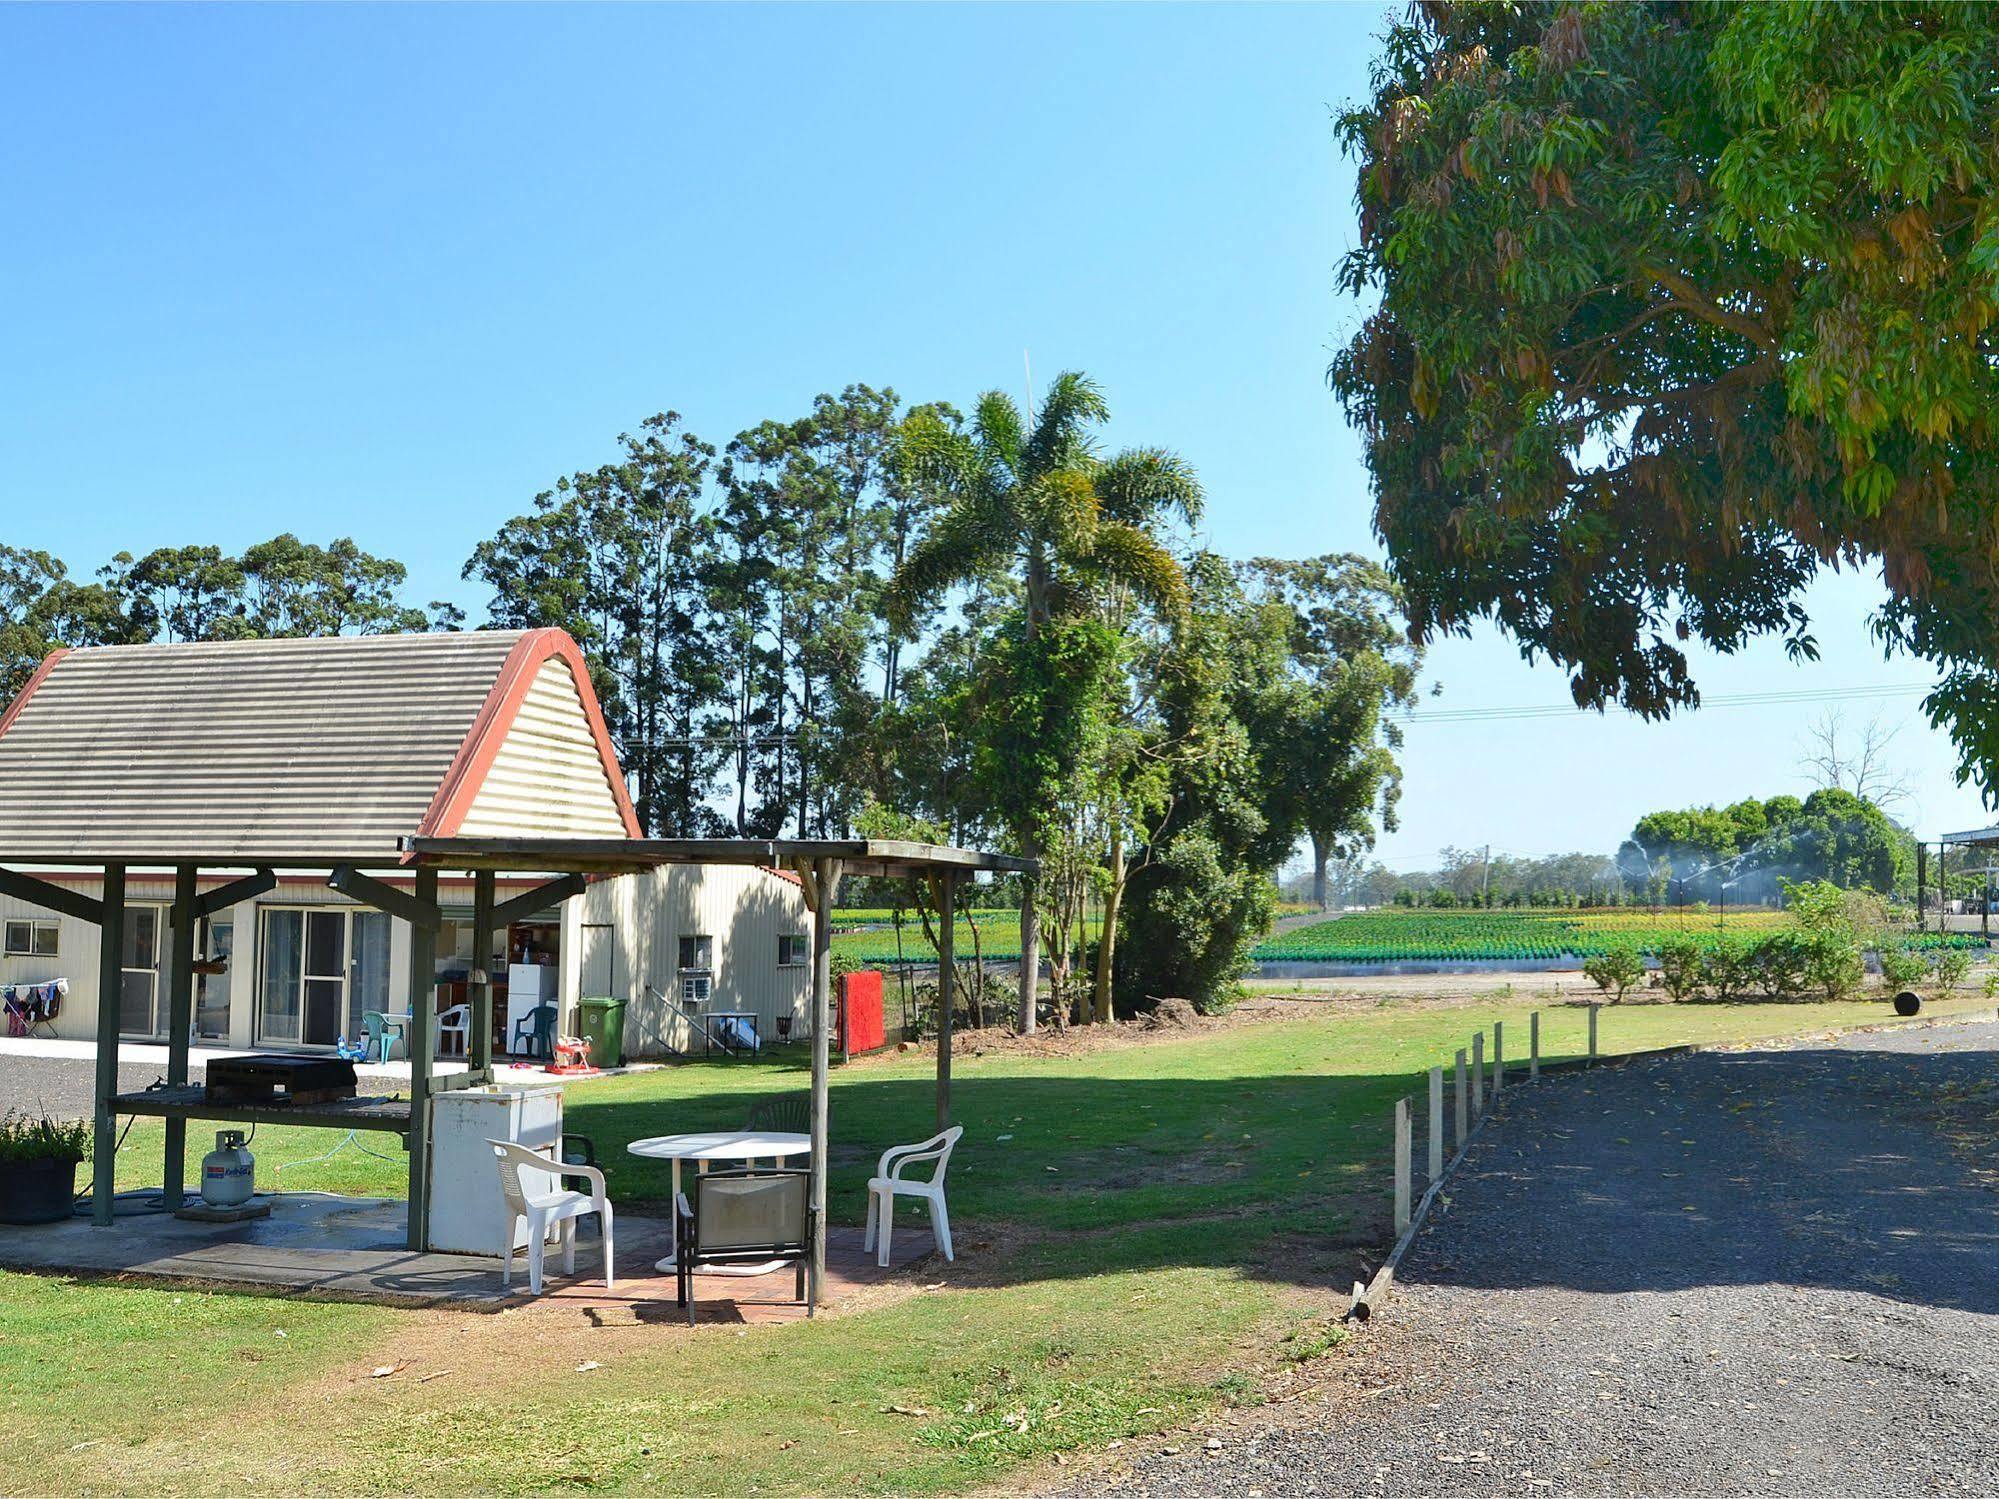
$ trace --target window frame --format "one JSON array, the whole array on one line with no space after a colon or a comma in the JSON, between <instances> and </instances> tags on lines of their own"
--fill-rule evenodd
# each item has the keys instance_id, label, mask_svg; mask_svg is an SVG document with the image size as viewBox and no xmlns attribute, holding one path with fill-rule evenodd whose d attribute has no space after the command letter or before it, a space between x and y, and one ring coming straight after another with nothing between
<instances>
[{"instance_id":1,"label":"window frame","mask_svg":"<svg viewBox=\"0 0 1999 1499\"><path fill-rule=\"evenodd\" d=\"M60 919L25 917L5 918L4 930L0 930L0 957L28 959L61 957ZM17 929L25 932L25 945L17 948L13 945L12 938ZM49 944L46 949L41 947L38 940L43 933L49 934Z\"/></svg>"},{"instance_id":2,"label":"window frame","mask_svg":"<svg viewBox=\"0 0 1999 1499\"><path fill-rule=\"evenodd\" d=\"M676 948L676 974L714 974L714 940L712 935L697 933L679 935ZM686 961L689 943L696 944L694 952L695 962ZM705 944L705 950L699 944Z\"/></svg>"},{"instance_id":3,"label":"window frame","mask_svg":"<svg viewBox=\"0 0 1999 1499\"><path fill-rule=\"evenodd\" d=\"M809 966L811 960L811 945L809 937L803 934L789 933L779 933L778 938L778 950L777 963L780 968ZM787 944L794 955L787 957Z\"/></svg>"}]
</instances>

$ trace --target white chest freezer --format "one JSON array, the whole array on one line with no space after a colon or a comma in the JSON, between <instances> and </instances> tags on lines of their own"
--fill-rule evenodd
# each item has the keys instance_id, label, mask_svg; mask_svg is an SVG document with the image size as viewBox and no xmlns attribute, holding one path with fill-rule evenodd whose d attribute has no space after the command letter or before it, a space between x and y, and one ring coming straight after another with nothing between
<instances>
[{"instance_id":1,"label":"white chest freezer","mask_svg":"<svg viewBox=\"0 0 1999 1499\"><path fill-rule=\"evenodd\" d=\"M498 1255L505 1251L508 1213L502 1192L499 1163L487 1141L502 1140L559 1153L563 1121L562 1092L560 1085L520 1086L494 1085L432 1094L430 1247L439 1251ZM553 1170L539 1183L530 1176L523 1182L528 1191L548 1190L557 1184ZM525 1223L514 1224L515 1247L526 1245Z\"/></svg>"}]
</instances>

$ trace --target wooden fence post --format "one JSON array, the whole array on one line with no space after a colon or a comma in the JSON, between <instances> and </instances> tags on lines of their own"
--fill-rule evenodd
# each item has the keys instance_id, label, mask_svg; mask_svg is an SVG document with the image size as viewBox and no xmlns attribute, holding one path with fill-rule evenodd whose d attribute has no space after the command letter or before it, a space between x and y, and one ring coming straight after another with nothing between
<instances>
[{"instance_id":1,"label":"wooden fence post","mask_svg":"<svg viewBox=\"0 0 1999 1499\"><path fill-rule=\"evenodd\" d=\"M1598 1055L1598 1022L1600 1005L1593 1003L1589 1005L1587 1062L1593 1065Z\"/></svg>"},{"instance_id":2,"label":"wooden fence post","mask_svg":"<svg viewBox=\"0 0 1999 1499\"><path fill-rule=\"evenodd\" d=\"M1395 1155L1394 1208L1395 1230L1398 1237L1408 1228L1411 1216L1411 1115L1409 1099L1405 1097L1396 1100L1394 1118L1394 1143Z\"/></svg>"},{"instance_id":3,"label":"wooden fence post","mask_svg":"<svg viewBox=\"0 0 1999 1499\"><path fill-rule=\"evenodd\" d=\"M1444 1157L1443 1146L1443 1067L1437 1066L1429 1070L1429 1118L1427 1140L1428 1159L1427 1182L1434 1183L1441 1177Z\"/></svg>"},{"instance_id":4,"label":"wooden fence post","mask_svg":"<svg viewBox=\"0 0 1999 1499\"><path fill-rule=\"evenodd\" d=\"M1484 1034L1482 1030L1473 1037L1471 1076L1473 1117L1481 1117L1485 1106L1485 1079Z\"/></svg>"},{"instance_id":5,"label":"wooden fence post","mask_svg":"<svg viewBox=\"0 0 1999 1499\"><path fill-rule=\"evenodd\" d=\"M1457 1148L1462 1149L1468 1136L1467 1070L1465 1050L1460 1049L1456 1052L1455 1067L1455 1140Z\"/></svg>"},{"instance_id":6,"label":"wooden fence post","mask_svg":"<svg viewBox=\"0 0 1999 1499\"><path fill-rule=\"evenodd\" d=\"M1497 1096L1504 1084L1504 1067L1503 1022L1495 1021L1493 1028L1492 1092Z\"/></svg>"},{"instance_id":7,"label":"wooden fence post","mask_svg":"<svg viewBox=\"0 0 1999 1499\"><path fill-rule=\"evenodd\" d=\"M1537 1011L1530 1014L1529 1029L1530 1061L1530 1080L1538 1080L1540 1056L1540 1015Z\"/></svg>"}]
</instances>

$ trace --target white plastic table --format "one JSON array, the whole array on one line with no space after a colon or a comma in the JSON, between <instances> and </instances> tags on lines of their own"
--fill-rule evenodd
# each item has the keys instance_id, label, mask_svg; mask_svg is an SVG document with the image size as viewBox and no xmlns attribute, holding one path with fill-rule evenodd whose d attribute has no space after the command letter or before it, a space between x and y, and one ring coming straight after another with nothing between
<instances>
[{"instance_id":1,"label":"white plastic table","mask_svg":"<svg viewBox=\"0 0 1999 1499\"><path fill-rule=\"evenodd\" d=\"M670 1160L672 1171L672 1196L675 1214L682 1187L682 1162L741 1162L783 1158L810 1152L811 1137L803 1133L771 1131L722 1131L644 1138L629 1143L627 1152L638 1157ZM765 1273L767 1266L713 1266L702 1273L750 1275ZM677 1235L675 1250L655 1264L658 1271L667 1275L677 1270Z\"/></svg>"}]
</instances>

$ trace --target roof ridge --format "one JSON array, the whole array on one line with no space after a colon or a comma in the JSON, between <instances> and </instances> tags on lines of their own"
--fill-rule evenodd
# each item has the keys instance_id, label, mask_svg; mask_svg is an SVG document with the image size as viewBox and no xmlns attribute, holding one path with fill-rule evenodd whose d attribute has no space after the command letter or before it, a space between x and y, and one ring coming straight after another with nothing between
<instances>
[{"instance_id":1,"label":"roof ridge","mask_svg":"<svg viewBox=\"0 0 1999 1499\"><path fill-rule=\"evenodd\" d=\"M95 657L118 654L243 650L258 648L295 649L321 649L371 647L387 643L490 643L515 640L535 632L522 628L455 631L407 631L308 636L257 636L223 640L148 642L68 648L69 657Z\"/></svg>"}]
</instances>

